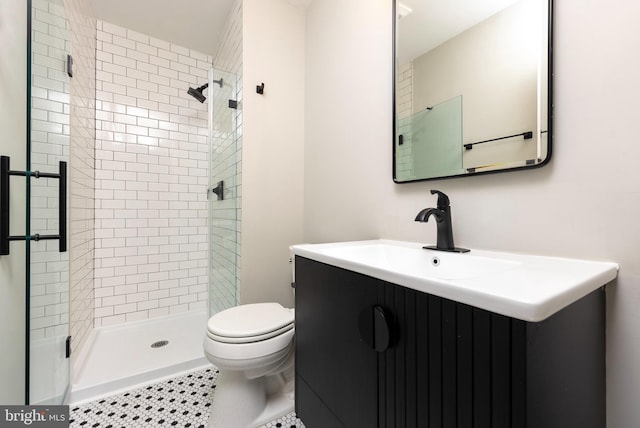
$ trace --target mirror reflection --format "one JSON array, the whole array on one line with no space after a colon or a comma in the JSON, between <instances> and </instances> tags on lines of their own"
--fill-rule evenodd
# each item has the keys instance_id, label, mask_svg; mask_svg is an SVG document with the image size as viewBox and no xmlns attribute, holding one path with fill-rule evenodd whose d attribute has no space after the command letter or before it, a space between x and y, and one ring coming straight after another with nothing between
<instances>
[{"instance_id":1,"label":"mirror reflection","mask_svg":"<svg viewBox=\"0 0 640 428\"><path fill-rule=\"evenodd\" d=\"M548 119L549 65L548 56L550 3L544 0L400 0L395 5L396 12L394 138L394 181L404 182L498 171L543 165L551 157Z\"/></svg>"}]
</instances>

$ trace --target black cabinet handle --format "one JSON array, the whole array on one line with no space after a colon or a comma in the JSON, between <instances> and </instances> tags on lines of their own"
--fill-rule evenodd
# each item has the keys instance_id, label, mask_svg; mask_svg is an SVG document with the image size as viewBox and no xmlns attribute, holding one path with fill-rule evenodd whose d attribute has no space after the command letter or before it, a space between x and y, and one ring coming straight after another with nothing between
<instances>
[{"instance_id":1,"label":"black cabinet handle","mask_svg":"<svg viewBox=\"0 0 640 428\"><path fill-rule=\"evenodd\" d=\"M364 309L359 316L359 331L361 340L371 348L377 352L383 352L391 346L392 342L392 338L391 317L385 311L383 307L377 305Z\"/></svg>"},{"instance_id":2,"label":"black cabinet handle","mask_svg":"<svg viewBox=\"0 0 640 428\"><path fill-rule=\"evenodd\" d=\"M12 171L10 168L10 157L1 155L0 160L0 255L9 255L9 244L11 241L28 240L38 241L43 240L59 240L59 252L67 252L67 231L66 222L67 212L66 208L67 190L67 163L63 161L59 161L59 173L42 173L38 171ZM38 178L50 178L59 179L59 235L43 235L37 234L26 236L10 236L10 176L23 176L30 180L31 177ZM30 218L30 212L26 215Z\"/></svg>"},{"instance_id":3,"label":"black cabinet handle","mask_svg":"<svg viewBox=\"0 0 640 428\"><path fill-rule=\"evenodd\" d=\"M379 306L375 306L373 309L374 325L374 349L378 352L382 352L386 350L389 346L391 342L391 335L389 323L387 317L383 308Z\"/></svg>"}]
</instances>

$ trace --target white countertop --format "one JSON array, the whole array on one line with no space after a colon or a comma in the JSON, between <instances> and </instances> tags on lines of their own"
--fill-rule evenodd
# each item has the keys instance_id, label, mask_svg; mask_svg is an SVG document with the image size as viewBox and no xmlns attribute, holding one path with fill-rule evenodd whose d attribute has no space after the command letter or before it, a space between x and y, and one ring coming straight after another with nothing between
<instances>
[{"instance_id":1,"label":"white countertop","mask_svg":"<svg viewBox=\"0 0 640 428\"><path fill-rule=\"evenodd\" d=\"M422 249L423 244L389 240L372 240L321 244L292 245L291 250L296 255L363 274L406 287L518 319L535 322L543 320L616 278L618 267L617 263L592 261L471 249L469 253L462 254Z\"/></svg>"}]
</instances>

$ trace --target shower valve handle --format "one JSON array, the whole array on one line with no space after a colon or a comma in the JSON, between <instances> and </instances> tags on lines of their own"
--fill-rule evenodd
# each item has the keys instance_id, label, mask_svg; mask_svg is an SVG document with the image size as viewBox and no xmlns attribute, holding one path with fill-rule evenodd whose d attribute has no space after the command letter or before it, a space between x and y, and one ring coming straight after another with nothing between
<instances>
[{"instance_id":1,"label":"shower valve handle","mask_svg":"<svg viewBox=\"0 0 640 428\"><path fill-rule=\"evenodd\" d=\"M216 187L212 189L211 188L211 192L216 194L217 196L217 200L224 200L224 181L219 181Z\"/></svg>"}]
</instances>

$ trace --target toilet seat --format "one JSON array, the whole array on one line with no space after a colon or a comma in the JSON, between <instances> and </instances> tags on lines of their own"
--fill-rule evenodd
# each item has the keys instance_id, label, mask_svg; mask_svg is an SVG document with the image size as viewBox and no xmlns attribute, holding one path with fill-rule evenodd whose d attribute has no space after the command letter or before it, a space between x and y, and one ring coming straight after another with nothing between
<instances>
[{"instance_id":1,"label":"toilet seat","mask_svg":"<svg viewBox=\"0 0 640 428\"><path fill-rule=\"evenodd\" d=\"M237 306L220 312L212 316L207 323L207 336L213 340L225 343L234 343L238 344L255 342L269 339L284 333L294 328L294 310L285 308L277 303L257 303Z\"/></svg>"},{"instance_id":2,"label":"toilet seat","mask_svg":"<svg viewBox=\"0 0 640 428\"><path fill-rule=\"evenodd\" d=\"M260 335L245 337L230 337L220 336L210 332L211 331L207 331L207 337L213 340L220 342L234 344L239 344L256 342L266 340L282 334L294 328L294 324L292 323L273 331Z\"/></svg>"}]
</instances>

